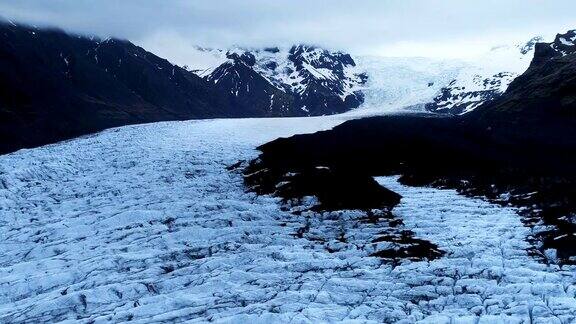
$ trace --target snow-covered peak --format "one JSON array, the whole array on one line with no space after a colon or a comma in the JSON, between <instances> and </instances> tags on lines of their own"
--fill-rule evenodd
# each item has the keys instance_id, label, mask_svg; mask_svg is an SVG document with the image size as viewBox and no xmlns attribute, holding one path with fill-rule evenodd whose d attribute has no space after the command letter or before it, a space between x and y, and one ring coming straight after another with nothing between
<instances>
[{"instance_id":1,"label":"snow-covered peak","mask_svg":"<svg viewBox=\"0 0 576 324\"><path fill-rule=\"evenodd\" d=\"M293 46L290 50L290 54L289 59L298 66L302 64L306 63L315 68L318 69L324 68L338 70L340 71L349 66L355 66L355 62L349 54L338 52L333 52L313 46L303 45L299 45L297 46Z\"/></svg>"},{"instance_id":2,"label":"snow-covered peak","mask_svg":"<svg viewBox=\"0 0 576 324\"><path fill-rule=\"evenodd\" d=\"M188 60L192 63L183 67L199 75L200 76L204 76L210 73L219 66L229 60L226 55L226 52L216 49L206 48L198 46L195 46L189 54L191 58Z\"/></svg>"},{"instance_id":3,"label":"snow-covered peak","mask_svg":"<svg viewBox=\"0 0 576 324\"><path fill-rule=\"evenodd\" d=\"M238 61L254 67L257 71L262 73L280 88L285 89L287 85L292 85L298 77L298 72L303 71L309 76L319 79L333 80L346 74L347 70L355 67L355 62L349 54L335 51L335 52L309 45L297 45L290 47L278 47L256 48L234 47L227 49L215 49L196 47L197 51L193 56L199 58L198 63L188 67L202 76L209 74L225 62Z\"/></svg>"},{"instance_id":4,"label":"snow-covered peak","mask_svg":"<svg viewBox=\"0 0 576 324\"><path fill-rule=\"evenodd\" d=\"M240 84L227 84L234 88L246 88L245 84L248 79L252 79L255 75L250 72L250 76L241 74L240 70L248 72L243 66L249 67L259 77L263 78L272 86L285 94L294 98L291 109L310 115L342 112L358 106L362 101L360 89L366 80L366 75L359 72L354 61L350 55L342 52L326 50L316 46L306 45L296 45L289 47L250 48L236 47L228 49L198 49L206 56L212 57L208 60L213 65L205 66L191 67L197 74L215 83L226 78L226 73L233 73L235 78ZM274 100L272 92L267 88L266 92L270 99L270 103ZM255 91L264 90L251 88L251 96Z\"/></svg>"}]
</instances>

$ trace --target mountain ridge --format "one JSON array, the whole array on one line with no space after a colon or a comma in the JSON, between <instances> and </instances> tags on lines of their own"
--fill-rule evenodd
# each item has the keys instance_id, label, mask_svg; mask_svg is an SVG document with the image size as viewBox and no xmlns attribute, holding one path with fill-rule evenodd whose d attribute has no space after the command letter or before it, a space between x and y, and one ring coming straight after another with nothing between
<instances>
[{"instance_id":1,"label":"mountain ridge","mask_svg":"<svg viewBox=\"0 0 576 324\"><path fill-rule=\"evenodd\" d=\"M216 57L212 61L217 62L216 66L206 67L193 67L192 70L207 80L217 83L221 78L226 77L225 71L235 76L227 76L228 88L242 88L250 79L261 78L267 81L271 86L284 93L284 97L291 99L282 100L281 115L313 116L340 113L357 107L362 104L364 99L360 89L367 79L367 74L355 70L356 63L350 55L339 51L329 51L316 46L299 44L288 47L248 48L236 47L226 50L197 48L209 56ZM279 94L267 87L260 91L266 93L272 106L274 105L272 95L278 98ZM232 78L236 79L236 84L229 82ZM238 96L247 95L234 92ZM241 98L238 100L248 100L251 98ZM247 67L253 71L248 71Z\"/></svg>"},{"instance_id":2,"label":"mountain ridge","mask_svg":"<svg viewBox=\"0 0 576 324\"><path fill-rule=\"evenodd\" d=\"M176 65L126 40L92 37L69 33L56 28L41 28L0 21L0 153L47 144L99 131L107 128L133 124L173 120L242 117L274 117L324 115L343 112L358 106L362 99L361 93L345 93L350 87L345 88L344 81L337 78L322 80L311 74L296 80L289 86L300 87L299 82L307 83L298 94L278 88L254 68L253 56L231 55L211 77L204 77ZM340 78L345 77L344 66L353 66L349 55L336 56L318 48L320 54L318 64L334 63L335 72ZM303 66L310 63L302 58L300 71L309 70ZM294 61L304 53L294 51Z\"/></svg>"}]
</instances>

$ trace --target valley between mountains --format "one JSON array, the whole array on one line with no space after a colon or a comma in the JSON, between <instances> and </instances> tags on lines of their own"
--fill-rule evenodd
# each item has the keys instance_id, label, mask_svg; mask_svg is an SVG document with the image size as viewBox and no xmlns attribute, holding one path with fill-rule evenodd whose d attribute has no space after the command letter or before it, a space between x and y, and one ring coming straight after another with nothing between
<instances>
[{"instance_id":1,"label":"valley between mountains","mask_svg":"<svg viewBox=\"0 0 576 324\"><path fill-rule=\"evenodd\" d=\"M407 58L359 57L302 43L286 47L212 49L194 48L207 64L181 67L125 40L93 38L2 21L0 28L0 153L0 252L0 323L73 322L135 322L306 323L329 322L385 323L576 323L576 131L576 31L559 34L550 43L538 38L494 48L477 62Z\"/></svg>"}]
</instances>

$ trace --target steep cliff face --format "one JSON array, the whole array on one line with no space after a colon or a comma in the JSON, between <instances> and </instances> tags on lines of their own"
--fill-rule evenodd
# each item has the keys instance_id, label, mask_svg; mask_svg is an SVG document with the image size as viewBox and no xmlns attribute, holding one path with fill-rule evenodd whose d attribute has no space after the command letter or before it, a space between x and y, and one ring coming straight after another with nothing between
<instances>
[{"instance_id":1,"label":"steep cliff face","mask_svg":"<svg viewBox=\"0 0 576 324\"><path fill-rule=\"evenodd\" d=\"M576 144L576 134L574 130L576 126L576 46L572 43L576 36L576 31L571 31L565 34L558 34L553 43L538 43L535 48L534 58L526 72L516 78L510 85L505 94L492 102L486 104L470 114L469 124L478 125L493 136L505 137L510 140L525 141L532 141L552 146L560 146Z\"/></svg>"},{"instance_id":2,"label":"steep cliff face","mask_svg":"<svg viewBox=\"0 0 576 324\"><path fill-rule=\"evenodd\" d=\"M127 41L112 39L103 40L67 34L58 30L45 30L6 23L0 23L0 153L20 148L40 145L89 133L111 127L137 123L195 118L220 117L242 115L223 93L198 76L164 60Z\"/></svg>"},{"instance_id":3,"label":"steep cliff face","mask_svg":"<svg viewBox=\"0 0 576 324\"><path fill-rule=\"evenodd\" d=\"M540 43L536 44L536 46L533 60L532 61L531 66L540 65L549 61L550 59L557 58L572 54L576 52L576 30L571 30L563 34L557 34L553 42L549 43Z\"/></svg>"},{"instance_id":4,"label":"steep cliff face","mask_svg":"<svg viewBox=\"0 0 576 324\"><path fill-rule=\"evenodd\" d=\"M456 77L446 86L441 89L439 93L432 101L426 105L427 110L434 112L456 115L470 112L484 103L495 99L502 95L513 80L527 69L534 54L534 49L537 42L541 41L541 37L535 37L526 43L512 46L498 46L472 64L462 69Z\"/></svg>"}]
</instances>

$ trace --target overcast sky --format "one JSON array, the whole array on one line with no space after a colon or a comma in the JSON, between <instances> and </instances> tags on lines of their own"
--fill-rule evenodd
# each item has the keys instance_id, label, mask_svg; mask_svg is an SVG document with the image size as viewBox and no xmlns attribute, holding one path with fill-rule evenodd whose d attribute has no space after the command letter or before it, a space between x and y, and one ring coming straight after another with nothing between
<instances>
[{"instance_id":1,"label":"overcast sky","mask_svg":"<svg viewBox=\"0 0 576 324\"><path fill-rule=\"evenodd\" d=\"M164 57L182 62L194 44L211 47L224 47L232 45L253 46L287 45L293 43L310 43L349 51L356 54L371 54L387 56L419 56L453 58L469 58L496 45L526 40L536 35L550 36L558 32L576 28L576 0L348 0L90 0L0 0L0 16L13 20L39 25L52 25L76 32L126 38Z\"/></svg>"}]
</instances>

